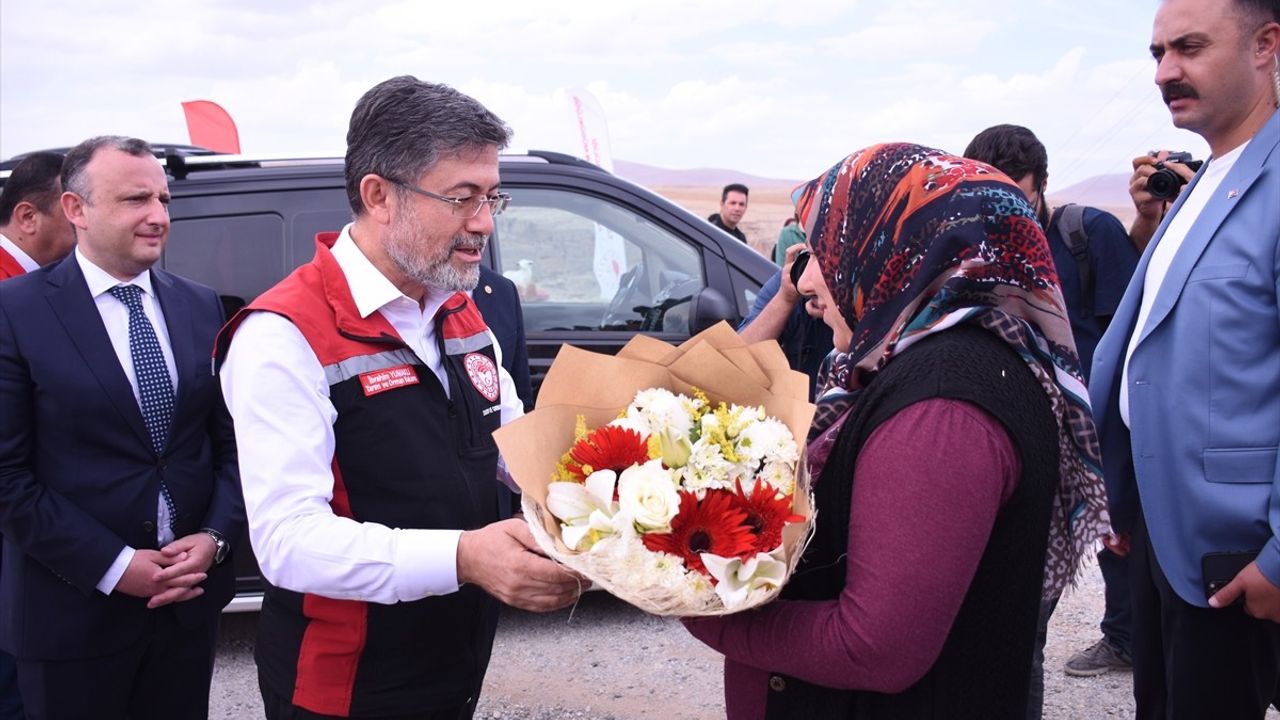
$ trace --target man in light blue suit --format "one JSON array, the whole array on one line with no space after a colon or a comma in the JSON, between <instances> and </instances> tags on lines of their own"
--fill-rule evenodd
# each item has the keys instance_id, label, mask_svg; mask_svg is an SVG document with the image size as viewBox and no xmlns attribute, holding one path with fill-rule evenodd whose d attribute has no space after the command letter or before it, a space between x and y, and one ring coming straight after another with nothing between
<instances>
[{"instance_id":1,"label":"man in light blue suit","mask_svg":"<svg viewBox=\"0 0 1280 720\"><path fill-rule=\"evenodd\" d=\"M1095 354L1090 386L1118 550L1132 552L1134 690L1139 718L1262 718L1280 679L1280 479L1276 454L1280 441L1280 105L1280 0L1164 0L1156 14L1151 51L1157 62L1156 79L1176 126L1196 132L1208 141L1212 157L1186 187L1158 228ZM1135 188L1135 200L1151 198Z\"/></svg>"}]
</instances>

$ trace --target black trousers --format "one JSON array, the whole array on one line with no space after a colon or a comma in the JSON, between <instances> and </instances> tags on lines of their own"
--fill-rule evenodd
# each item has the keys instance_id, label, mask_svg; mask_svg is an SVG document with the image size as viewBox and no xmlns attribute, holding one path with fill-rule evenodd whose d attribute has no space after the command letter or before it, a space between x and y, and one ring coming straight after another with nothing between
<instances>
[{"instance_id":1,"label":"black trousers","mask_svg":"<svg viewBox=\"0 0 1280 720\"><path fill-rule=\"evenodd\" d=\"M36 660L19 658L17 662L19 687L29 720L82 720L89 718L108 720L128 718L132 720L198 720L208 717L209 696L216 645L218 621L216 616L197 628L186 628L179 624L171 608L163 607L152 612L152 623L134 644L118 652L99 657L69 660Z\"/></svg>"},{"instance_id":2,"label":"black trousers","mask_svg":"<svg viewBox=\"0 0 1280 720\"><path fill-rule=\"evenodd\" d=\"M270 689L259 672L259 686L264 705L265 720L341 720L336 716L317 714L292 704L288 698L281 697ZM363 718L362 720L471 720L476 707L476 701L467 705L450 709L398 715Z\"/></svg>"},{"instance_id":3,"label":"black trousers","mask_svg":"<svg viewBox=\"0 0 1280 720\"><path fill-rule=\"evenodd\" d=\"M1280 682L1280 624L1250 617L1239 607L1216 609L1199 607L1182 600L1173 590L1157 562L1141 513L1131 538L1130 571L1132 606L1132 642L1137 720L1173 720L1215 718L1246 720L1263 718Z\"/></svg>"}]
</instances>

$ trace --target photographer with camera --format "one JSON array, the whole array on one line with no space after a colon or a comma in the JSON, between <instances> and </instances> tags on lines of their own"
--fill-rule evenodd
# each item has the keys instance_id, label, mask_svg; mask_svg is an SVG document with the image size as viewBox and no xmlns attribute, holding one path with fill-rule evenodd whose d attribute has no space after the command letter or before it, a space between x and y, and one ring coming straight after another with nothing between
<instances>
[{"instance_id":1,"label":"photographer with camera","mask_svg":"<svg viewBox=\"0 0 1280 720\"><path fill-rule=\"evenodd\" d=\"M1190 153L1159 150L1133 159L1133 172L1129 189L1137 214L1129 230L1129 237L1138 252L1142 253L1162 221L1169 208L1187 182L1191 180L1202 165L1202 161L1193 160ZM1149 183L1154 176L1155 184L1149 187Z\"/></svg>"},{"instance_id":2,"label":"photographer with camera","mask_svg":"<svg viewBox=\"0 0 1280 720\"><path fill-rule=\"evenodd\" d=\"M1192 178L1190 164L1159 156L1136 166L1133 196L1147 224L1159 224L1096 351L1089 385L1115 537L1108 547L1129 557L1132 612L1132 654L1137 718L1263 718L1280 682L1280 340L1280 110L1280 0L1162 0L1156 15L1150 49L1156 61L1155 79L1175 124L1206 139L1211 157ZM1150 184L1158 164L1187 181L1161 221L1167 201L1152 194L1172 189Z\"/></svg>"}]
</instances>

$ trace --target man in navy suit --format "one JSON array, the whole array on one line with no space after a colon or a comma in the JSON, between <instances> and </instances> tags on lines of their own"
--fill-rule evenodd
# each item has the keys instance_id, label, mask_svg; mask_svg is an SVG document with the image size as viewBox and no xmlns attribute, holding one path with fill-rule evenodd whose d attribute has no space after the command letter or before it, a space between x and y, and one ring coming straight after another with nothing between
<instances>
[{"instance_id":1,"label":"man in navy suit","mask_svg":"<svg viewBox=\"0 0 1280 720\"><path fill-rule=\"evenodd\" d=\"M485 321L497 339L502 352L502 365L509 373L526 412L533 410L533 400L528 355L521 304L516 286L511 280L483 265L480 269L479 283L471 294Z\"/></svg>"},{"instance_id":2,"label":"man in navy suit","mask_svg":"<svg viewBox=\"0 0 1280 720\"><path fill-rule=\"evenodd\" d=\"M533 410L533 399L530 372L522 311L518 290L514 282L482 264L480 268L479 283L471 294L486 323L498 341L502 356L502 366L509 374L526 412ZM498 493L499 517L510 517L520 509L520 497L513 489L500 488Z\"/></svg>"},{"instance_id":3,"label":"man in navy suit","mask_svg":"<svg viewBox=\"0 0 1280 720\"><path fill-rule=\"evenodd\" d=\"M215 292L151 267L162 255L169 231L167 181L163 170L144 141L102 136L86 141L69 152L63 170L62 208L76 229L78 247L72 257L0 285L0 529L6 538L0 590L0 646L17 657L20 689L30 718L206 718L219 612L234 592L227 540L241 537L244 520L232 427L207 359L223 313Z\"/></svg>"},{"instance_id":4,"label":"man in navy suit","mask_svg":"<svg viewBox=\"0 0 1280 720\"><path fill-rule=\"evenodd\" d=\"M1276 468L1280 431L1280 75L1280 0L1164 0L1156 15L1151 50L1157 62L1156 80L1176 126L1196 132L1207 140L1212 155L1162 220L1095 354L1090 387L1116 536L1113 549L1130 554L1134 687L1138 718L1262 718L1280 679L1280 479Z\"/></svg>"}]
</instances>

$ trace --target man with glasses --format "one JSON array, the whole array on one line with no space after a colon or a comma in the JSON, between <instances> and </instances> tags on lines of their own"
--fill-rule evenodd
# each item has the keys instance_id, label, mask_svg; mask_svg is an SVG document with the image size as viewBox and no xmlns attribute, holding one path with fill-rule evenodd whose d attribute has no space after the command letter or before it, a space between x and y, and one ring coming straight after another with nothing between
<instances>
[{"instance_id":1,"label":"man with glasses","mask_svg":"<svg viewBox=\"0 0 1280 720\"><path fill-rule=\"evenodd\" d=\"M314 258L235 316L218 341L222 384L241 445L242 476L251 536L266 585L255 655L267 718L361 717L470 718L480 691L496 627L498 600L531 611L553 611L574 602L580 582L540 554L522 519L498 521L497 451L491 431L522 413L522 405L485 322L466 293L478 283L481 253L509 197L499 191L499 153L511 134L503 122L471 97L403 75L375 86L359 100L349 123L345 186L355 219L331 243L319 242Z\"/></svg>"}]
</instances>

